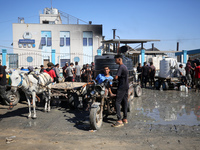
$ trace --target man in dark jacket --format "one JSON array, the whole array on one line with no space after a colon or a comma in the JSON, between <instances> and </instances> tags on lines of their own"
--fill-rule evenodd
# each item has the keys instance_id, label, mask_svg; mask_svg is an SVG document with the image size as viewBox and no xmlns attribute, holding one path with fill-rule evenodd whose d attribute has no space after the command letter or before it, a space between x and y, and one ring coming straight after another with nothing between
<instances>
[{"instance_id":1,"label":"man in dark jacket","mask_svg":"<svg viewBox=\"0 0 200 150\"><path fill-rule=\"evenodd\" d=\"M45 71L43 70L45 70L43 65L39 66L41 67L40 72L41 73Z\"/></svg>"},{"instance_id":2,"label":"man in dark jacket","mask_svg":"<svg viewBox=\"0 0 200 150\"><path fill-rule=\"evenodd\" d=\"M67 76L66 71L65 71L69 65L68 66L68 61L67 63L66 61L65 66L63 66L62 70L63 68L63 76L66 80Z\"/></svg>"},{"instance_id":3,"label":"man in dark jacket","mask_svg":"<svg viewBox=\"0 0 200 150\"><path fill-rule=\"evenodd\" d=\"M150 68L149 66L150 70L149 76L150 84L151 88L153 83L154 87L155 85L155 77L156 69L154 65L153 66L153 62L150 62Z\"/></svg>"},{"instance_id":4,"label":"man in dark jacket","mask_svg":"<svg viewBox=\"0 0 200 150\"><path fill-rule=\"evenodd\" d=\"M144 66L142 68L142 87L145 87L146 89L146 85L148 81L149 75L149 67L148 67L146 62L144 62Z\"/></svg>"}]
</instances>

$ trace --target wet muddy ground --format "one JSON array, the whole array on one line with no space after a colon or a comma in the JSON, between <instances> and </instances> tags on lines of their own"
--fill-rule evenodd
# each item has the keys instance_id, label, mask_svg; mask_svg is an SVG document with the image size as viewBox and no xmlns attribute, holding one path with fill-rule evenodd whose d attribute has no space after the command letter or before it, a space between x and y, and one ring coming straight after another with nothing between
<instances>
[{"instance_id":1,"label":"wet muddy ground","mask_svg":"<svg viewBox=\"0 0 200 150\"><path fill-rule=\"evenodd\" d=\"M160 91L148 89L143 89L143 97L135 98L132 107L132 111L128 115L128 119L129 123L123 127L119 128L114 128L110 125L116 121L116 115L111 115L104 119L102 128L98 131L90 131L89 121L88 117L89 113L81 110L72 110L60 107L52 109L51 112L47 113L43 112L43 108L38 106L37 109L37 119L27 119L28 113L28 108L26 102L21 102L12 110L7 110L8 106L0 105L0 150L24 150L28 149L32 150L39 149L49 150L62 149L76 150L83 149L108 149L113 150L132 149L141 150L145 149L172 150L176 149L185 150L200 150L200 93L196 93L191 90L187 93L178 91Z\"/></svg>"}]
</instances>

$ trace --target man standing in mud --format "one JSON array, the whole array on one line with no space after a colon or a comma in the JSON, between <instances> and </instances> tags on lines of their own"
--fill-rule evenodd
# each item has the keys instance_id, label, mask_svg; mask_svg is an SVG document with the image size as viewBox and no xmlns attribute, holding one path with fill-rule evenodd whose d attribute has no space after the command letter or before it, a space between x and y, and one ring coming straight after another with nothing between
<instances>
[{"instance_id":1,"label":"man standing in mud","mask_svg":"<svg viewBox=\"0 0 200 150\"><path fill-rule=\"evenodd\" d=\"M116 105L117 119L118 119L116 123L111 126L115 127L119 127L123 126L128 123L127 118L127 105L128 91L129 87L128 78L128 70L127 68L123 63L122 59L122 55L117 55L113 58L115 58L115 63L120 65L119 66L119 67L116 75L114 79L114 80L118 80L118 86L116 98ZM122 103L123 117L123 119L122 120L121 113L121 109L120 107Z\"/></svg>"}]
</instances>

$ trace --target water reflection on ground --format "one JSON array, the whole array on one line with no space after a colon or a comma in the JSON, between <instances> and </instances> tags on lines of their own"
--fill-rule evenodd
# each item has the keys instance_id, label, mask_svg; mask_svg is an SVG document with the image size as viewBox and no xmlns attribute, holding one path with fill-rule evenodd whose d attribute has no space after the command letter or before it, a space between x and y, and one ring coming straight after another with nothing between
<instances>
[{"instance_id":1,"label":"water reflection on ground","mask_svg":"<svg viewBox=\"0 0 200 150\"><path fill-rule=\"evenodd\" d=\"M196 125L200 125L200 94L190 90L188 94L184 92L176 91L162 91L147 89L143 89L143 96L139 98L135 98L133 108L135 115L142 119L142 115L146 117L144 121L148 123L158 124L167 125L165 124L182 125L186 125L191 126Z\"/></svg>"}]
</instances>

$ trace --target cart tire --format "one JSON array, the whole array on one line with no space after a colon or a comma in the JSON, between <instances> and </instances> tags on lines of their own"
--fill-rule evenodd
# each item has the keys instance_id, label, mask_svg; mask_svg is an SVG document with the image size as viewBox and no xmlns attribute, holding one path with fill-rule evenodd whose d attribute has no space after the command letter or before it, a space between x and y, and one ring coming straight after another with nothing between
<instances>
[{"instance_id":1,"label":"cart tire","mask_svg":"<svg viewBox=\"0 0 200 150\"><path fill-rule=\"evenodd\" d=\"M99 106L95 108L91 108L90 113L90 126L92 130L99 130L101 128L103 120L103 118L99 118L102 116L102 111L101 111Z\"/></svg>"},{"instance_id":2,"label":"cart tire","mask_svg":"<svg viewBox=\"0 0 200 150\"><path fill-rule=\"evenodd\" d=\"M155 82L155 89L158 90L159 90L161 85L160 86L160 82L161 81L157 80Z\"/></svg>"},{"instance_id":3,"label":"cart tire","mask_svg":"<svg viewBox=\"0 0 200 150\"><path fill-rule=\"evenodd\" d=\"M140 97L142 94L142 89L138 84L135 88L135 95L136 97Z\"/></svg>"},{"instance_id":4,"label":"cart tire","mask_svg":"<svg viewBox=\"0 0 200 150\"><path fill-rule=\"evenodd\" d=\"M69 93L68 96L69 107L72 109L76 109L78 106L80 102L79 103L79 98L77 94L75 93Z\"/></svg>"},{"instance_id":5,"label":"cart tire","mask_svg":"<svg viewBox=\"0 0 200 150\"><path fill-rule=\"evenodd\" d=\"M13 105L17 105L18 101L19 103L20 97L19 91L13 92L10 90L8 91L7 91L6 95L10 101L11 101ZM9 105L9 103L5 100L3 100L6 105Z\"/></svg>"},{"instance_id":6,"label":"cart tire","mask_svg":"<svg viewBox=\"0 0 200 150\"><path fill-rule=\"evenodd\" d=\"M163 90L168 90L169 88L169 86L167 82L163 82L162 85Z\"/></svg>"}]
</instances>

